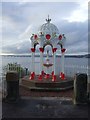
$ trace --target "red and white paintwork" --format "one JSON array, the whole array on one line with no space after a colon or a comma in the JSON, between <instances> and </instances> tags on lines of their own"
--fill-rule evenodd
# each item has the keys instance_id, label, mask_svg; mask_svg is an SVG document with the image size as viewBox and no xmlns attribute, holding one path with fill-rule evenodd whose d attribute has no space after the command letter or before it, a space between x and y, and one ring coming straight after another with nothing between
<instances>
[{"instance_id":1,"label":"red and white paintwork","mask_svg":"<svg viewBox=\"0 0 90 120\"><path fill-rule=\"evenodd\" d=\"M59 34L59 30L58 29L54 24L50 23L51 19L49 19L49 15L47 20L46 18L46 22L48 23L43 24L40 28L39 33L35 34L32 34L31 39L30 37L31 42L31 46L32 58L32 71L30 76L30 80L33 80L35 77L35 60L34 58L36 45L38 44L40 45L39 49L40 53L40 68L38 80L42 80L44 76L47 79L49 79L50 75L51 74L47 72L46 75L45 75L43 67L43 59L44 47L47 45L51 45L52 47L53 59L52 74L51 72L52 77L52 81L56 81L56 70L55 65L57 64L56 61L56 57L57 45L60 45L61 47L61 65L62 65L60 69L61 69L60 72L61 70L60 74L60 78L63 80L65 79L64 66L64 57L66 49L65 48L65 39L66 39L64 35L65 34Z\"/></svg>"}]
</instances>

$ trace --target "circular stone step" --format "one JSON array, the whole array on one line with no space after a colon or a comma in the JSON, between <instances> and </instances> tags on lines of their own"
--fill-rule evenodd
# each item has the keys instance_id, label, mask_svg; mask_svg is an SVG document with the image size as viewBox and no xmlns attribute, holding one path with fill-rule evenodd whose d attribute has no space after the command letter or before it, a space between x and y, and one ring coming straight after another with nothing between
<instances>
[{"instance_id":1,"label":"circular stone step","mask_svg":"<svg viewBox=\"0 0 90 120\"><path fill-rule=\"evenodd\" d=\"M34 90L42 91L58 91L65 90L73 88L73 82L74 82L72 78L68 77L64 80L62 81L59 77L58 75L57 78L55 82L51 82L53 81L50 79L44 79L40 81L39 81L37 77L33 80L29 80L29 77L25 77L22 79L21 86L28 88L31 90L32 90L36 91Z\"/></svg>"}]
</instances>

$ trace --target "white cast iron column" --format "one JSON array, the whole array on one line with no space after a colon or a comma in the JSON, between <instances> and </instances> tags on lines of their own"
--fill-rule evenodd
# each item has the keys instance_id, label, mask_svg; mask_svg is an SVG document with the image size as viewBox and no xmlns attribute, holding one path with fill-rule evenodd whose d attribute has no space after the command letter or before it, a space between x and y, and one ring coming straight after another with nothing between
<instances>
[{"instance_id":1,"label":"white cast iron column","mask_svg":"<svg viewBox=\"0 0 90 120\"><path fill-rule=\"evenodd\" d=\"M35 76L35 57L34 59L35 55L35 49L33 48L31 48L32 54L32 63L31 64L32 70L30 78L30 80L33 80Z\"/></svg>"},{"instance_id":2,"label":"white cast iron column","mask_svg":"<svg viewBox=\"0 0 90 120\"><path fill-rule=\"evenodd\" d=\"M53 69L52 73L53 71L52 77L52 81L55 81L56 79L56 67L55 69L56 63L56 52L57 48L54 48L52 49L53 53L53 60L54 58L53 63Z\"/></svg>"},{"instance_id":3,"label":"white cast iron column","mask_svg":"<svg viewBox=\"0 0 90 120\"><path fill-rule=\"evenodd\" d=\"M43 55L44 49L43 48L39 48L40 52L40 69L39 80L43 80L42 79L44 73L43 68Z\"/></svg>"},{"instance_id":4,"label":"white cast iron column","mask_svg":"<svg viewBox=\"0 0 90 120\"><path fill-rule=\"evenodd\" d=\"M65 50L67 49L62 48L61 51L62 54L61 59L62 64L61 69L60 77L63 81L65 79L64 68L64 58Z\"/></svg>"}]
</instances>

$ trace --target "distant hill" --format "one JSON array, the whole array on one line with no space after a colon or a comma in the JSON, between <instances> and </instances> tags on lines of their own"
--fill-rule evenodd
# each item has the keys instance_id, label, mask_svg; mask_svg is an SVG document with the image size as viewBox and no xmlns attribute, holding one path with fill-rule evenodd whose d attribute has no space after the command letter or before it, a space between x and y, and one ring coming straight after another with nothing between
<instances>
[{"instance_id":1,"label":"distant hill","mask_svg":"<svg viewBox=\"0 0 90 120\"><path fill-rule=\"evenodd\" d=\"M84 55L65 55L65 57L70 57L83 58L90 58L90 54L86 54Z\"/></svg>"}]
</instances>

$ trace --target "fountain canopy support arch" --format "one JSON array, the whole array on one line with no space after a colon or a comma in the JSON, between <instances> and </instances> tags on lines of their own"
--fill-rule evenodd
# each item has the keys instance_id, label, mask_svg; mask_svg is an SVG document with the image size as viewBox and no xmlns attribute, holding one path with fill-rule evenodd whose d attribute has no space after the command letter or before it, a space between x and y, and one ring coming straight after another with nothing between
<instances>
[{"instance_id":1,"label":"fountain canopy support arch","mask_svg":"<svg viewBox=\"0 0 90 120\"><path fill-rule=\"evenodd\" d=\"M30 75L30 79L33 80L35 76L35 62L34 64L35 60L34 57L35 55L36 47L39 43L40 48L39 46L40 58L40 68L39 75L38 79L41 80L43 79L43 76L45 72L44 73L43 64L44 64L43 61L43 55L45 46L50 45L52 47L53 59L53 68L51 76L52 74L52 81L55 81L56 79L56 70L55 65L57 64L56 61L56 52L58 48L56 47L59 45L60 45L59 52L60 50L61 56L61 60L62 58L60 65L61 63L60 73L60 77L63 81L65 79L64 66L64 57L66 49L65 48L65 43L66 39L65 35L60 33L58 29L55 25L51 23L51 19L49 19L49 15L47 20L46 18L46 23L41 26L40 27L38 32L34 34L32 34L30 38L31 42L31 46L32 58L32 70ZM48 78L48 74L47 77L45 78ZM48 64L50 63L46 63ZM50 65L46 65L48 66Z\"/></svg>"}]
</instances>

